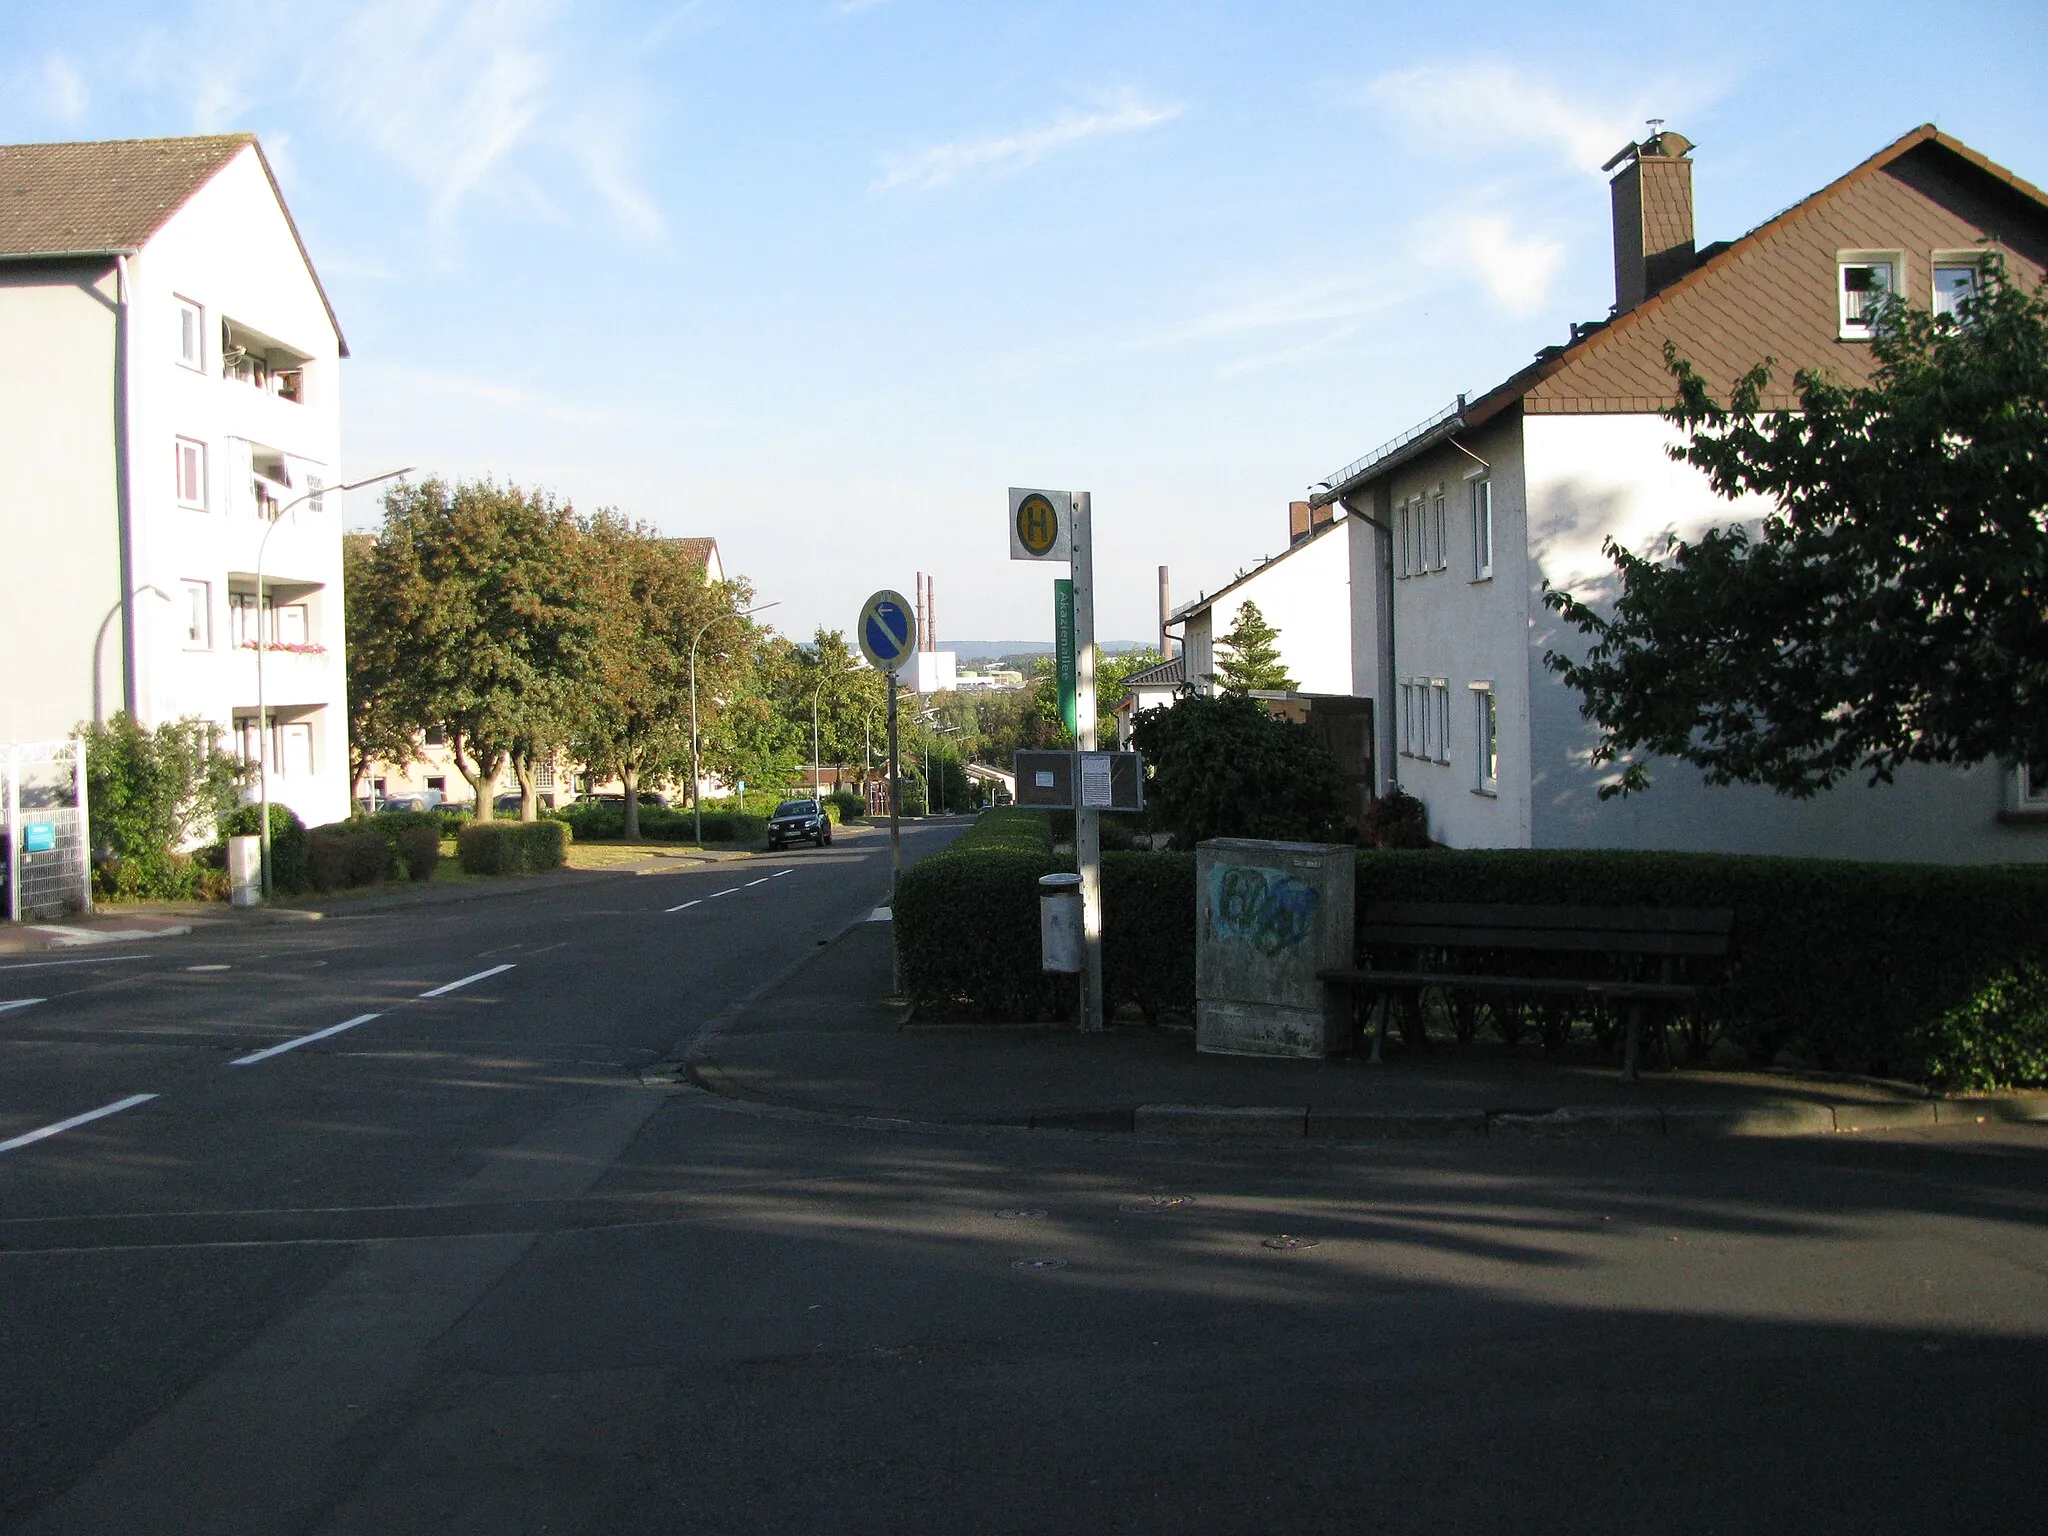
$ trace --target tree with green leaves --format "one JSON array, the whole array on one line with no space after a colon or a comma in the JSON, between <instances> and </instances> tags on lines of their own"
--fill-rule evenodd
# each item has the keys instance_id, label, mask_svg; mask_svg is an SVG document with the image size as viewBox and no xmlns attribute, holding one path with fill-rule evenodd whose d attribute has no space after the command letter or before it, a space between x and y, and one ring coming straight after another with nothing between
<instances>
[{"instance_id":1,"label":"tree with green leaves","mask_svg":"<svg viewBox=\"0 0 2048 1536\"><path fill-rule=\"evenodd\" d=\"M1299 686L1287 673L1278 649L1279 631L1266 619L1256 604L1248 600L1239 607L1231 628L1216 644L1218 656L1215 675L1218 685L1227 692L1241 694L1253 691L1289 691Z\"/></svg>"},{"instance_id":2,"label":"tree with green leaves","mask_svg":"<svg viewBox=\"0 0 2048 1536\"><path fill-rule=\"evenodd\" d=\"M376 761L405 765L416 758L416 735L423 724L406 713L415 700L404 686L405 657L389 614L389 595L381 579L384 571L375 560L376 536L350 533L343 538L345 651L351 795L356 794Z\"/></svg>"},{"instance_id":3,"label":"tree with green leaves","mask_svg":"<svg viewBox=\"0 0 2048 1536\"><path fill-rule=\"evenodd\" d=\"M748 590L734 583L707 583L704 565L679 542L610 512L600 512L583 525L584 557L596 618L588 675L580 686L571 746L587 768L600 777L619 777L625 796L623 837L638 839L640 791L652 783L689 776L690 642L705 625L745 632L737 610L745 605ZM733 642L707 631L697 649L701 683L722 681L727 671L722 658ZM711 622L724 613L734 615L725 625Z\"/></svg>"},{"instance_id":4,"label":"tree with green leaves","mask_svg":"<svg viewBox=\"0 0 2048 1536\"><path fill-rule=\"evenodd\" d=\"M385 519L369 564L383 597L389 642L401 660L398 709L405 718L446 728L454 764L475 793L475 817L491 817L493 790L510 755L568 739L572 699L591 662L597 614L574 509L545 494L484 480L454 484L432 479L395 486L384 497Z\"/></svg>"},{"instance_id":5,"label":"tree with green leaves","mask_svg":"<svg viewBox=\"0 0 2048 1536\"><path fill-rule=\"evenodd\" d=\"M1273 716L1258 702L1239 692L1209 698L1195 697L1140 713L1134 727L1134 743L1151 769L1146 796L1158 820L1172 830L1177 848L1190 849L1203 840L1220 836L1317 841L1343 836L1352 786L1335 758L1308 728Z\"/></svg>"},{"instance_id":6,"label":"tree with green leaves","mask_svg":"<svg viewBox=\"0 0 2048 1536\"><path fill-rule=\"evenodd\" d=\"M1680 399L1666 416L1690 435L1671 455L1704 471L1718 495L1767 502L1759 530L1735 522L1643 555L1606 541L1620 584L1610 612L1559 590L1545 600L1593 642L1583 658L1551 653L1546 662L1583 695L1582 712L1602 730L1593 760L1616 767L1602 797L1645 789L1651 754L1694 764L1712 784L1753 783L1804 798L1857 771L1887 783L1903 764L2048 763L2048 289L2027 292L1987 261L1978 293L1951 319L1888 301L1874 319L1872 381L1852 387L1810 369L1797 373L1798 409L1766 413L1760 404L1772 372L1769 359L1739 379L1726 406L1716 401L1692 366L1665 347Z\"/></svg>"}]
</instances>

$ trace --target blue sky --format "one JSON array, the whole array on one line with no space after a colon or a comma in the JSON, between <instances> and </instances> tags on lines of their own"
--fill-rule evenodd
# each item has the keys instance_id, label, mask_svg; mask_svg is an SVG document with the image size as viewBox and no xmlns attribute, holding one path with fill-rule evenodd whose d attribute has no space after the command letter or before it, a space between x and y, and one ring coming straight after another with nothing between
<instances>
[{"instance_id":1,"label":"blue sky","mask_svg":"<svg viewBox=\"0 0 2048 1536\"><path fill-rule=\"evenodd\" d=\"M1149 634L1160 562L1187 596L1281 546L1291 496L1463 391L1484 389L1613 299L1604 159L1655 115L1694 139L1700 240L1735 236L1930 119L2039 185L2047 182L2048 27L2026 6L1361 4L708 0L682 5L497 0L11 4L0 9L0 141L254 130L262 136L350 339L344 431L352 473L413 462L448 475L492 474L718 540L789 633L848 626L867 592L935 574L943 638L1049 637L1049 572L1005 560L1004 487L1030 483L1094 491L1102 636Z\"/></svg>"}]
</instances>

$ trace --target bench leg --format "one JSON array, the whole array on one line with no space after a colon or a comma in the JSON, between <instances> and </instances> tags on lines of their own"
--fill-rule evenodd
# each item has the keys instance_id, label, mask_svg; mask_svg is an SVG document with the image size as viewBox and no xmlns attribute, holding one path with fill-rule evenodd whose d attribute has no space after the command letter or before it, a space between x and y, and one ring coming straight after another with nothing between
<instances>
[{"instance_id":1,"label":"bench leg","mask_svg":"<svg viewBox=\"0 0 2048 1536\"><path fill-rule=\"evenodd\" d=\"M1374 1065L1383 1065L1389 1003L1389 994L1383 990L1375 994L1374 1013L1374 1035L1370 1061Z\"/></svg>"},{"instance_id":2,"label":"bench leg","mask_svg":"<svg viewBox=\"0 0 2048 1536\"><path fill-rule=\"evenodd\" d=\"M1630 1004L1627 1019L1622 1080L1631 1083L1637 1082L1643 1008L1639 1002Z\"/></svg>"}]
</instances>

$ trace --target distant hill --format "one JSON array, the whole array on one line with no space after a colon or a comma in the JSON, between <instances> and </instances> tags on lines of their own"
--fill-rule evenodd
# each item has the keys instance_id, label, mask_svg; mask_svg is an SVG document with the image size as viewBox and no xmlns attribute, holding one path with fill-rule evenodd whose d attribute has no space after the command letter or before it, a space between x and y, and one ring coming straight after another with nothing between
<instances>
[{"instance_id":1,"label":"distant hill","mask_svg":"<svg viewBox=\"0 0 2048 1536\"><path fill-rule=\"evenodd\" d=\"M954 652L961 664L1004 658L1053 653L1054 646L1049 642L1027 641L957 641L941 638L940 648ZM1152 648L1153 642L1117 641L1098 642L1100 650L1106 653L1115 653Z\"/></svg>"}]
</instances>

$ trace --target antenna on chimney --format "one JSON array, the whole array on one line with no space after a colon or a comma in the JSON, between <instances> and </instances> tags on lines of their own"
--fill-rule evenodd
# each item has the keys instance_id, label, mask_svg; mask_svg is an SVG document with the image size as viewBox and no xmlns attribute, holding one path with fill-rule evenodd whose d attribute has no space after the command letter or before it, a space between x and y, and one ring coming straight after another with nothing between
<instances>
[{"instance_id":1,"label":"antenna on chimney","mask_svg":"<svg viewBox=\"0 0 2048 1536\"><path fill-rule=\"evenodd\" d=\"M1665 119L1659 118L1653 118L1645 120L1652 131L1651 137L1660 136Z\"/></svg>"}]
</instances>

